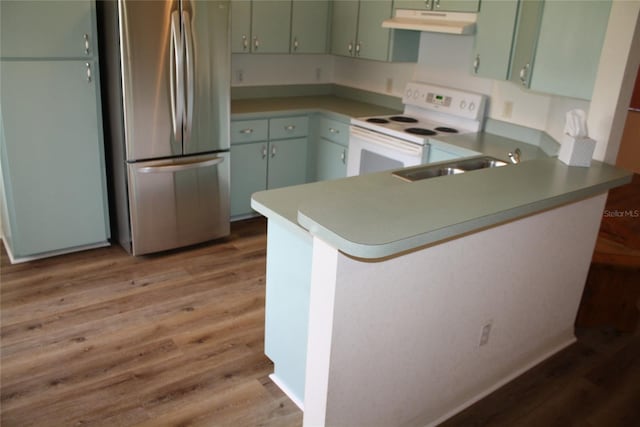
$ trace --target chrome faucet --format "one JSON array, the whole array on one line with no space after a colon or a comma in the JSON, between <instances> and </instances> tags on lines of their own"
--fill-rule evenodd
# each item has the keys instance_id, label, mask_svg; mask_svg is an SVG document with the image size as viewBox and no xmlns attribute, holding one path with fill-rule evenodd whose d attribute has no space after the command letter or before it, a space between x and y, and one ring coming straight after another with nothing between
<instances>
[{"instance_id":1,"label":"chrome faucet","mask_svg":"<svg viewBox=\"0 0 640 427\"><path fill-rule=\"evenodd\" d=\"M509 152L508 155L509 158L513 164L517 164L520 163L521 159L521 150L518 148L516 148L513 152Z\"/></svg>"}]
</instances>

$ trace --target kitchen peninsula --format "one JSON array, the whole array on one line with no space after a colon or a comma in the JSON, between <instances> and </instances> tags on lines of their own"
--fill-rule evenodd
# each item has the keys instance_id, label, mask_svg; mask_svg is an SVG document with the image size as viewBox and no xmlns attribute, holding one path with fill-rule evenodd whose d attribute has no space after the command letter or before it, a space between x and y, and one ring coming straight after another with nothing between
<instances>
[{"instance_id":1,"label":"kitchen peninsula","mask_svg":"<svg viewBox=\"0 0 640 427\"><path fill-rule=\"evenodd\" d=\"M268 218L265 352L275 363L274 381L304 409L304 425L432 425L444 420L574 341L573 326L608 190L630 181L630 173L596 161L590 168L568 167L552 157L541 157L513 165L408 183L384 172L255 193L251 206Z\"/></svg>"}]
</instances>

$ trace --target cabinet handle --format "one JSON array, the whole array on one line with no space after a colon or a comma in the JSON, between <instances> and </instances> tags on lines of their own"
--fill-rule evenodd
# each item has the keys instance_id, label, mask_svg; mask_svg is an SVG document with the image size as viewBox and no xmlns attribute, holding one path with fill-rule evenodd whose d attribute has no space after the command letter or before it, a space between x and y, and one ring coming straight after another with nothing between
<instances>
[{"instance_id":1,"label":"cabinet handle","mask_svg":"<svg viewBox=\"0 0 640 427\"><path fill-rule=\"evenodd\" d=\"M256 37L254 37L253 39L254 43L253 41L254 47L254 51L257 51L259 47L260 43L259 44L259 39Z\"/></svg>"},{"instance_id":2,"label":"cabinet handle","mask_svg":"<svg viewBox=\"0 0 640 427\"><path fill-rule=\"evenodd\" d=\"M283 128L287 131L293 131L295 129L295 125L288 125Z\"/></svg>"},{"instance_id":3,"label":"cabinet handle","mask_svg":"<svg viewBox=\"0 0 640 427\"><path fill-rule=\"evenodd\" d=\"M271 148L271 158L275 157L276 153L276 147L274 144Z\"/></svg>"},{"instance_id":4,"label":"cabinet handle","mask_svg":"<svg viewBox=\"0 0 640 427\"><path fill-rule=\"evenodd\" d=\"M356 45L355 49L356 55L356 56L360 56L361 44L359 41Z\"/></svg>"},{"instance_id":5,"label":"cabinet handle","mask_svg":"<svg viewBox=\"0 0 640 427\"><path fill-rule=\"evenodd\" d=\"M251 128L246 128L248 129L244 129L240 131L240 133L245 134L250 134L254 132L255 131Z\"/></svg>"},{"instance_id":6,"label":"cabinet handle","mask_svg":"<svg viewBox=\"0 0 640 427\"><path fill-rule=\"evenodd\" d=\"M242 37L242 43L243 51L246 51L248 48L248 40L247 36L243 34Z\"/></svg>"},{"instance_id":7,"label":"cabinet handle","mask_svg":"<svg viewBox=\"0 0 640 427\"><path fill-rule=\"evenodd\" d=\"M519 76L522 84L525 86L527 85L527 81L528 73L530 65L528 62L520 71Z\"/></svg>"},{"instance_id":8,"label":"cabinet handle","mask_svg":"<svg viewBox=\"0 0 640 427\"><path fill-rule=\"evenodd\" d=\"M264 145L262 147L262 159L265 159L267 156L267 147L268 146Z\"/></svg>"},{"instance_id":9,"label":"cabinet handle","mask_svg":"<svg viewBox=\"0 0 640 427\"><path fill-rule=\"evenodd\" d=\"M348 52L351 54L353 50L353 42L349 42L348 47Z\"/></svg>"},{"instance_id":10,"label":"cabinet handle","mask_svg":"<svg viewBox=\"0 0 640 427\"><path fill-rule=\"evenodd\" d=\"M477 75L480 64L480 56L481 55L477 54L474 60L473 64L473 68L475 75L476 73Z\"/></svg>"},{"instance_id":11,"label":"cabinet handle","mask_svg":"<svg viewBox=\"0 0 640 427\"><path fill-rule=\"evenodd\" d=\"M435 8L440 8L440 0L435 0Z\"/></svg>"},{"instance_id":12,"label":"cabinet handle","mask_svg":"<svg viewBox=\"0 0 640 427\"><path fill-rule=\"evenodd\" d=\"M339 130L334 128L329 128L329 132L335 134L339 134Z\"/></svg>"},{"instance_id":13,"label":"cabinet handle","mask_svg":"<svg viewBox=\"0 0 640 427\"><path fill-rule=\"evenodd\" d=\"M425 8L427 9L431 9L431 0L425 0Z\"/></svg>"},{"instance_id":14,"label":"cabinet handle","mask_svg":"<svg viewBox=\"0 0 640 427\"><path fill-rule=\"evenodd\" d=\"M293 46L293 50L296 51L297 51L298 47L299 47L299 43L297 37L294 38Z\"/></svg>"},{"instance_id":15,"label":"cabinet handle","mask_svg":"<svg viewBox=\"0 0 640 427\"><path fill-rule=\"evenodd\" d=\"M346 162L346 150L343 150L341 154L341 160L343 163L344 165Z\"/></svg>"},{"instance_id":16,"label":"cabinet handle","mask_svg":"<svg viewBox=\"0 0 640 427\"><path fill-rule=\"evenodd\" d=\"M91 83L92 79L91 65L88 61L87 63L85 63L86 68L87 82L90 83Z\"/></svg>"},{"instance_id":17,"label":"cabinet handle","mask_svg":"<svg viewBox=\"0 0 640 427\"><path fill-rule=\"evenodd\" d=\"M83 36L84 42L85 54L88 55L89 55L90 51L90 45L89 38L89 34L85 33Z\"/></svg>"}]
</instances>

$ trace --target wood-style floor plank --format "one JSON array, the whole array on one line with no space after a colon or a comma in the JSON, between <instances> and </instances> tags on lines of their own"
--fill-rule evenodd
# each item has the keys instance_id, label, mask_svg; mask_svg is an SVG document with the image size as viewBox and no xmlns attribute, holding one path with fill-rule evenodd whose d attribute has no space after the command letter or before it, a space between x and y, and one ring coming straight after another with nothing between
<instances>
[{"instance_id":1,"label":"wood-style floor plank","mask_svg":"<svg viewBox=\"0 0 640 427\"><path fill-rule=\"evenodd\" d=\"M0 425L4 427L25 426L247 426L290 427L302 425L302 413L268 377L274 367L264 355L264 323L266 224L261 218L233 224L231 237L216 242L145 257L132 257L116 246L10 266L5 250L0 251ZM451 426L578 425L592 426L632 426L640 417L640 339L637 334L620 334L606 330L582 331L578 342L443 424Z\"/></svg>"}]
</instances>

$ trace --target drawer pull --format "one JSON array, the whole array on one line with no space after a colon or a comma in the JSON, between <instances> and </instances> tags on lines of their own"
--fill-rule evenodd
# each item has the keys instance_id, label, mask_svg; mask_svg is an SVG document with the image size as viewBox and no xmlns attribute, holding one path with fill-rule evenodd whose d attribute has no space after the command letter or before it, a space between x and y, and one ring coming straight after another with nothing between
<instances>
[{"instance_id":1,"label":"drawer pull","mask_svg":"<svg viewBox=\"0 0 640 427\"><path fill-rule=\"evenodd\" d=\"M295 129L295 125L288 125L283 128L287 131L293 131Z\"/></svg>"},{"instance_id":2,"label":"drawer pull","mask_svg":"<svg viewBox=\"0 0 640 427\"><path fill-rule=\"evenodd\" d=\"M240 131L240 133L245 134L250 134L254 132L255 131L251 128L246 128L248 129L244 129Z\"/></svg>"},{"instance_id":3,"label":"drawer pull","mask_svg":"<svg viewBox=\"0 0 640 427\"><path fill-rule=\"evenodd\" d=\"M344 165L346 162L346 150L343 150L341 154L341 159Z\"/></svg>"},{"instance_id":4,"label":"drawer pull","mask_svg":"<svg viewBox=\"0 0 640 427\"><path fill-rule=\"evenodd\" d=\"M329 128L329 132L334 134L338 134L340 133L338 129L333 128Z\"/></svg>"},{"instance_id":5,"label":"drawer pull","mask_svg":"<svg viewBox=\"0 0 640 427\"><path fill-rule=\"evenodd\" d=\"M267 147L268 146L264 145L262 147L262 157L264 160L267 156Z\"/></svg>"},{"instance_id":6,"label":"drawer pull","mask_svg":"<svg viewBox=\"0 0 640 427\"><path fill-rule=\"evenodd\" d=\"M276 156L276 146L274 146L276 145L272 146L271 151L271 156L272 158Z\"/></svg>"}]
</instances>

